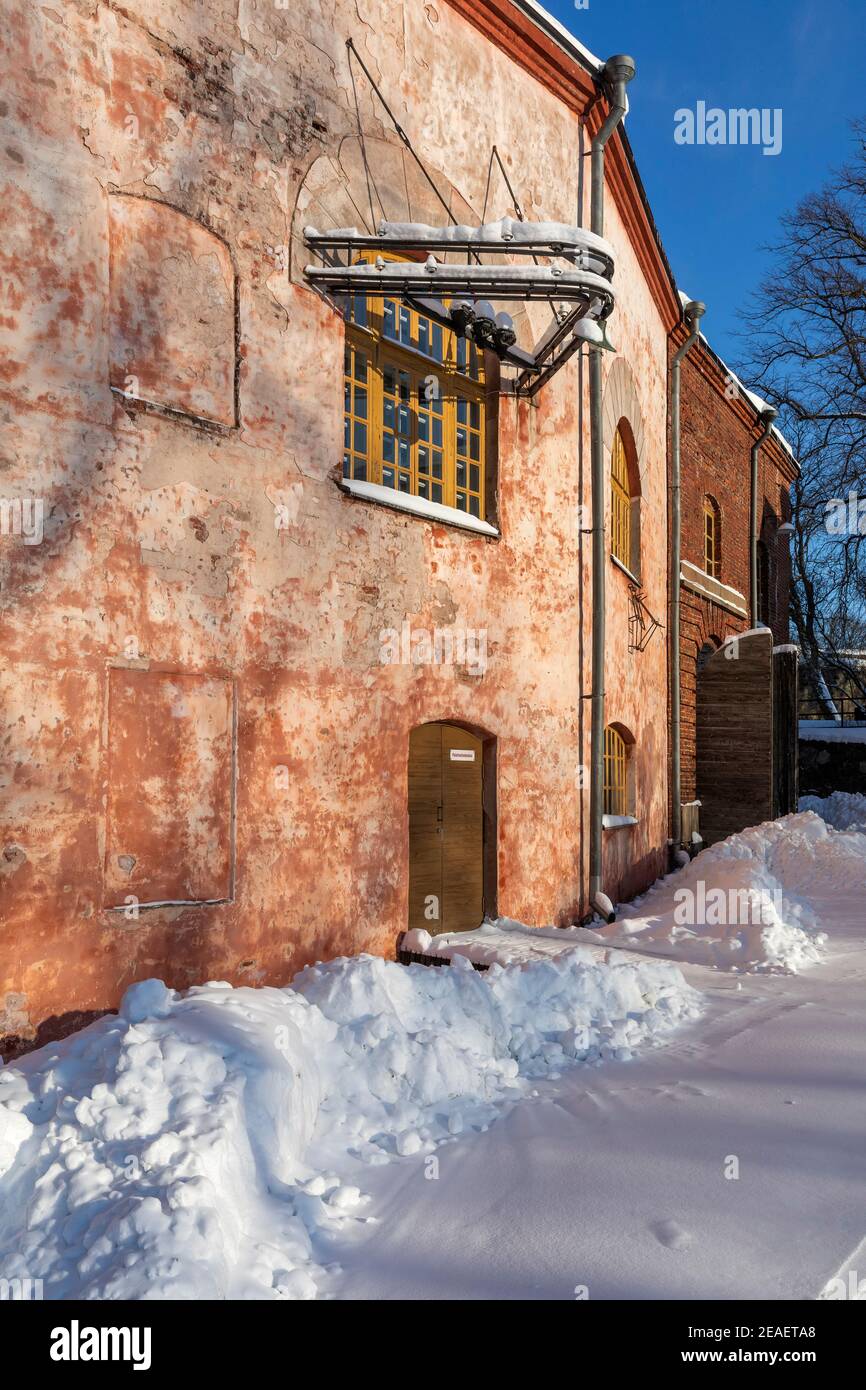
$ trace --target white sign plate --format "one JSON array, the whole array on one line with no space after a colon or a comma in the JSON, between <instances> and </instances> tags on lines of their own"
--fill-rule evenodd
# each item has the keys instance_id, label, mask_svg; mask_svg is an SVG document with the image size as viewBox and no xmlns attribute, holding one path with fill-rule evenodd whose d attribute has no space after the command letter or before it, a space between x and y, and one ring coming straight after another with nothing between
<instances>
[{"instance_id":1,"label":"white sign plate","mask_svg":"<svg viewBox=\"0 0 866 1390\"><path fill-rule=\"evenodd\" d=\"M450 751L450 760L461 762L475 762L475 750L467 749L452 748Z\"/></svg>"}]
</instances>

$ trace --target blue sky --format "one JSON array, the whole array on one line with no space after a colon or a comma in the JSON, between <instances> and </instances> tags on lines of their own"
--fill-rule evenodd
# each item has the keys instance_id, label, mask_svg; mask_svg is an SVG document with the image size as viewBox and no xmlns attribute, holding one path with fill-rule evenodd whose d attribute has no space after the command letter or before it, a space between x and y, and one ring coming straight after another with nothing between
<instances>
[{"instance_id":1,"label":"blue sky","mask_svg":"<svg viewBox=\"0 0 866 1390\"><path fill-rule=\"evenodd\" d=\"M849 119L866 115L866 5L863 0L695 0L589 0L589 9L579 9L569 0L542 0L546 8L600 59L622 51L634 57L638 71L630 89L629 135L659 230L678 283L689 295L707 302L706 333L718 352L733 364L743 349L736 309L759 282L769 259L760 248L776 237L779 214L822 185L830 169L843 161L850 149ZM679 145L674 142L674 111L702 100L710 107L782 108L782 148L776 156L765 156L759 146Z\"/></svg>"}]
</instances>

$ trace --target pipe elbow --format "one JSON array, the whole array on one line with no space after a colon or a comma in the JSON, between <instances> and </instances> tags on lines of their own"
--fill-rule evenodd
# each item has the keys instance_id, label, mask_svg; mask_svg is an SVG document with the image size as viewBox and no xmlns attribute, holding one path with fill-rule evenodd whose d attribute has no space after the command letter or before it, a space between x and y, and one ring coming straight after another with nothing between
<instances>
[{"instance_id":1,"label":"pipe elbow","mask_svg":"<svg viewBox=\"0 0 866 1390\"><path fill-rule=\"evenodd\" d=\"M591 897L591 905L598 915L603 919L606 924L612 924L616 919L616 911L610 899L604 893L598 892Z\"/></svg>"}]
</instances>

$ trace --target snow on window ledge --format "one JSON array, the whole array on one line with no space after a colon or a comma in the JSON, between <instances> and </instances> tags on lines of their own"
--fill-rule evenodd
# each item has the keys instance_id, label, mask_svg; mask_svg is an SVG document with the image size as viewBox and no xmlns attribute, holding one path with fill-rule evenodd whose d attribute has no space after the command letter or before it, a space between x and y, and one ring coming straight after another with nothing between
<instances>
[{"instance_id":1,"label":"snow on window ledge","mask_svg":"<svg viewBox=\"0 0 866 1390\"><path fill-rule=\"evenodd\" d=\"M611 815L605 814L602 818L602 827L607 830L635 826L640 823L636 817L628 815Z\"/></svg>"},{"instance_id":2,"label":"snow on window ledge","mask_svg":"<svg viewBox=\"0 0 866 1390\"><path fill-rule=\"evenodd\" d=\"M641 582L624 563L615 555L611 552L610 557L611 561L619 570L623 572L630 581L639 587Z\"/></svg>"},{"instance_id":3,"label":"snow on window ledge","mask_svg":"<svg viewBox=\"0 0 866 1390\"><path fill-rule=\"evenodd\" d=\"M358 499L381 504L394 509L486 536L499 537L501 532L490 524L458 509L413 495L398 492L393 488L356 479L344 478L338 481L341 490Z\"/></svg>"}]
</instances>

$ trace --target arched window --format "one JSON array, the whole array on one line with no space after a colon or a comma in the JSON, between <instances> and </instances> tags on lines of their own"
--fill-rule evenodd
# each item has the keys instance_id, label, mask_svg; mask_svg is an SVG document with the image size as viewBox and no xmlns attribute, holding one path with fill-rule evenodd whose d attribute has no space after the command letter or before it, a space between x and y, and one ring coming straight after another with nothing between
<instances>
[{"instance_id":1,"label":"arched window","mask_svg":"<svg viewBox=\"0 0 866 1390\"><path fill-rule=\"evenodd\" d=\"M485 393L483 352L473 343L401 301L385 297L366 299L354 295L346 310L344 441L343 477L371 482L457 509L485 520Z\"/></svg>"},{"instance_id":2,"label":"arched window","mask_svg":"<svg viewBox=\"0 0 866 1390\"><path fill-rule=\"evenodd\" d=\"M611 553L627 568L631 568L631 496L627 461L624 442L619 427L614 436L611 459Z\"/></svg>"},{"instance_id":3,"label":"arched window","mask_svg":"<svg viewBox=\"0 0 866 1390\"><path fill-rule=\"evenodd\" d=\"M721 551L720 510L718 504L712 496L706 495L703 502L704 558L704 569L708 576L719 579L721 575Z\"/></svg>"},{"instance_id":4,"label":"arched window","mask_svg":"<svg viewBox=\"0 0 866 1390\"><path fill-rule=\"evenodd\" d=\"M632 814L632 785L630 760L631 740L618 726L611 725L604 730L604 784L603 811L605 815L623 816Z\"/></svg>"},{"instance_id":5,"label":"arched window","mask_svg":"<svg viewBox=\"0 0 866 1390\"><path fill-rule=\"evenodd\" d=\"M613 436L610 467L611 477L611 554L634 578L640 578L640 486L633 437L629 422L622 418Z\"/></svg>"}]
</instances>

